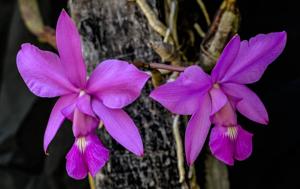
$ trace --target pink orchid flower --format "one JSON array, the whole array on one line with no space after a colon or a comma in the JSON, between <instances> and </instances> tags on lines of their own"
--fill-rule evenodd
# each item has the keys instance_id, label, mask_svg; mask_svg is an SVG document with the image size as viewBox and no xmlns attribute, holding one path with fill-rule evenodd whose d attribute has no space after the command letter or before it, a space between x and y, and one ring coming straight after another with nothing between
<instances>
[{"instance_id":1,"label":"pink orchid flower","mask_svg":"<svg viewBox=\"0 0 300 189\"><path fill-rule=\"evenodd\" d=\"M234 164L234 159L243 160L250 156L252 149L252 135L243 129L237 124L235 110L239 111L243 115L253 121L263 124L268 124L268 114L263 104L257 95L244 85L253 83L259 80L267 67L271 63L280 55L284 48L286 43L286 32L276 32L278 33L260 34L252 38L248 41L241 41L238 35L234 36L224 49L211 74L211 76L207 74L198 66L190 66L174 81L161 86L152 92L150 96L172 112L176 114L185 115L192 115L188 123L185 135L185 150L187 162L193 164L204 144L212 122L215 126L211 132L210 143L210 147L213 154L222 161L230 165Z\"/></svg>"},{"instance_id":2,"label":"pink orchid flower","mask_svg":"<svg viewBox=\"0 0 300 189\"><path fill-rule=\"evenodd\" d=\"M49 51L43 51L30 44L23 44L17 56L17 67L23 79L31 92L40 97L59 97L51 113L44 137L44 150L47 151L47 147L54 137L66 117L74 123L72 127L75 138L74 144L67 156L67 161L66 168L69 175L76 179L82 179L90 172L94 176L104 165L108 159L108 150L101 143L95 134L95 130L101 119L105 126L105 128L112 137L130 151L139 156L143 155L143 146L140 134L137 128L132 120L122 108L136 100L140 94L142 89L149 77L146 73L140 71L132 65L120 60L106 60L99 64L87 80L86 68L81 51L81 46L80 37L75 25L67 13L63 9L58 20L56 31L56 39L59 56Z\"/></svg>"},{"instance_id":3,"label":"pink orchid flower","mask_svg":"<svg viewBox=\"0 0 300 189\"><path fill-rule=\"evenodd\" d=\"M224 162L229 165L234 165L234 159L239 160L243 160L247 158L251 155L252 151L252 134L243 129L237 122L237 118L234 106L228 101L218 112L213 115L212 119L212 123L215 125L211 131L210 137L209 144L212 154L220 160Z\"/></svg>"}]
</instances>

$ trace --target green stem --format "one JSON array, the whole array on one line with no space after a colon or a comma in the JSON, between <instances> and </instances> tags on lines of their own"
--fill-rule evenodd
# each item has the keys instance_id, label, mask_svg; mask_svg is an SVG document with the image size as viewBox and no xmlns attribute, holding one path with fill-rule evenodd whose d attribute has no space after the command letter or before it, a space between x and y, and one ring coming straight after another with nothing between
<instances>
[{"instance_id":1,"label":"green stem","mask_svg":"<svg viewBox=\"0 0 300 189\"><path fill-rule=\"evenodd\" d=\"M95 189L96 188L95 185L94 180L90 173L89 172L88 177L90 188L91 189Z\"/></svg>"}]
</instances>

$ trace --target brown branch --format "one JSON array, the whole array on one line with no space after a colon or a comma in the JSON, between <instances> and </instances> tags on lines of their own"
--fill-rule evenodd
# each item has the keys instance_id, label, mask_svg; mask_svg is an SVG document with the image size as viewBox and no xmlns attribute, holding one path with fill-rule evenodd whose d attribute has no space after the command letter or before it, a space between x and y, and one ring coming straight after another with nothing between
<instances>
[{"instance_id":1,"label":"brown branch","mask_svg":"<svg viewBox=\"0 0 300 189\"><path fill-rule=\"evenodd\" d=\"M201 9L203 14L204 14L204 16L208 26L210 26L211 23L208 12L207 11L206 7L203 1L201 0L197 0L197 2Z\"/></svg>"},{"instance_id":2,"label":"brown branch","mask_svg":"<svg viewBox=\"0 0 300 189\"><path fill-rule=\"evenodd\" d=\"M136 2L141 9L144 14L146 17L148 21L150 26L157 32L162 36L164 37L166 36L167 28L162 22L158 19L156 14L149 5L146 0L136 0Z\"/></svg>"},{"instance_id":3,"label":"brown branch","mask_svg":"<svg viewBox=\"0 0 300 189\"><path fill-rule=\"evenodd\" d=\"M135 61L133 62L129 62L132 64L136 66L137 67L142 68L146 68L151 69L149 68L155 69L159 69L172 71L177 72L183 72L185 69L185 67L180 66L170 65L158 63L145 63L141 61Z\"/></svg>"}]
</instances>

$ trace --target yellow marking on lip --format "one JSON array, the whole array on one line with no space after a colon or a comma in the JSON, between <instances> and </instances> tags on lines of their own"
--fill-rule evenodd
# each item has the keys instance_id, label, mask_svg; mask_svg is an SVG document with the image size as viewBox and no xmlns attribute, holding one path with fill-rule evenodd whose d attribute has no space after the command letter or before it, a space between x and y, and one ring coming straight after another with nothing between
<instances>
[{"instance_id":1,"label":"yellow marking on lip","mask_svg":"<svg viewBox=\"0 0 300 189\"><path fill-rule=\"evenodd\" d=\"M220 85L218 83L214 83L216 84L213 84L213 88L220 89Z\"/></svg>"},{"instance_id":2,"label":"yellow marking on lip","mask_svg":"<svg viewBox=\"0 0 300 189\"><path fill-rule=\"evenodd\" d=\"M232 140L235 140L237 137L237 133L238 135L237 130L238 128L236 126L232 126L227 128L227 132L224 134Z\"/></svg>"},{"instance_id":3,"label":"yellow marking on lip","mask_svg":"<svg viewBox=\"0 0 300 189\"><path fill-rule=\"evenodd\" d=\"M77 139L76 144L79 149L81 153L84 153L87 143L85 137L81 137Z\"/></svg>"}]
</instances>

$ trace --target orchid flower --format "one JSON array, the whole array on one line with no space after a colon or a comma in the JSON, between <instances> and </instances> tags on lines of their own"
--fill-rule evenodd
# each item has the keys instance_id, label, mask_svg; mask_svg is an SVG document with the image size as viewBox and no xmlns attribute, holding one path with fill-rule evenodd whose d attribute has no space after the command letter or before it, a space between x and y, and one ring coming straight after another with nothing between
<instances>
[{"instance_id":1,"label":"orchid flower","mask_svg":"<svg viewBox=\"0 0 300 189\"><path fill-rule=\"evenodd\" d=\"M252 135L243 129L237 124L235 112L236 110L251 120L263 124L268 124L268 114L263 104L257 95L244 85L253 83L259 80L267 67L271 63L280 55L284 48L286 43L286 32L275 32L277 33L260 34L248 40L240 41L240 37L236 34L226 46L212 71L211 76L207 74L198 66L191 66L185 69L175 81L163 85L159 87L150 94L150 97L157 101L173 113L183 115L192 115L188 123L185 135L185 151L188 164L193 164L204 144L210 129L211 122L215 125L211 133L210 142L210 147L213 154L219 159L227 164L232 165L235 159L240 160L246 159L251 154L252 148L251 139Z\"/></svg>"},{"instance_id":2,"label":"orchid flower","mask_svg":"<svg viewBox=\"0 0 300 189\"><path fill-rule=\"evenodd\" d=\"M63 9L58 20L56 30L56 40L59 56L49 51L43 51L30 44L23 44L17 55L17 66L20 74L31 92L40 97L60 97L52 110L44 136L44 151L47 151L48 146L56 134L63 121L67 118L73 122L72 128L75 139L74 144L67 156L66 168L69 175L76 179L83 179L89 171L93 177L104 165L108 158L108 150L102 144L95 134L95 130L101 120L104 124L106 130L113 138L130 151L139 156L143 156L143 146L140 134L137 128L132 120L122 108L136 100L149 77L146 73L140 71L132 65L120 60L106 60L100 63L87 80L86 68L81 50L81 46L80 37L75 25L67 13Z\"/></svg>"},{"instance_id":3,"label":"orchid flower","mask_svg":"<svg viewBox=\"0 0 300 189\"><path fill-rule=\"evenodd\" d=\"M243 129L237 122L237 118L234 106L232 106L231 102L227 102L218 112L214 114L212 118L212 122L215 126L212 128L210 136L209 144L212 154L220 160L224 162L229 165L234 165L234 159L239 160L243 160L247 158L251 155L252 151L252 134Z\"/></svg>"}]
</instances>

